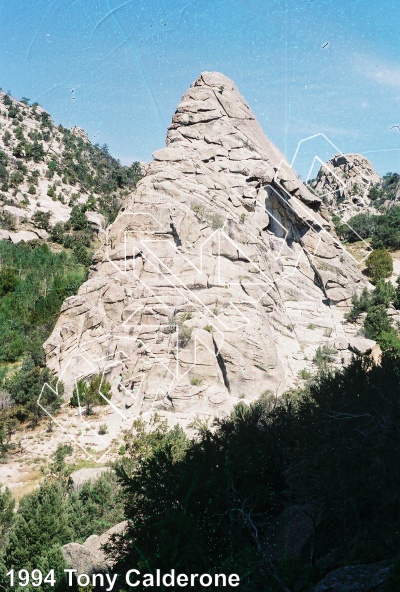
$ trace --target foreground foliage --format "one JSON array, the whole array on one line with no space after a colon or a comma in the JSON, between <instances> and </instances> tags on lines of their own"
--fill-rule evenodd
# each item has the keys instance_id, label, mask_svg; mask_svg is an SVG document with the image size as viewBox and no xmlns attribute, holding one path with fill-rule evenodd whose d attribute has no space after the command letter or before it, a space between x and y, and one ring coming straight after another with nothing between
<instances>
[{"instance_id":1,"label":"foreground foliage","mask_svg":"<svg viewBox=\"0 0 400 592\"><path fill-rule=\"evenodd\" d=\"M379 367L368 361L354 360L349 367L332 375L325 372L302 392L289 394L279 403L267 397L248 407L240 403L229 419L220 421L215 432L203 427L198 441L189 441L179 427L169 430L162 423L150 434L140 425L135 438L127 441L127 456L116 469L125 491L125 510L131 526L127 537L118 539L108 550L118 558L118 570L122 572L135 566L143 571L175 569L183 573L240 573L242 591L306 590L325 574L318 561L336 550L341 565L373 562L394 557L399 549L400 518L398 492L400 485L400 471L397 459L400 452L400 357L386 353ZM287 554L281 541L278 517L282 512L300 508L309 524L308 541L298 552Z\"/></svg>"},{"instance_id":2,"label":"foreground foliage","mask_svg":"<svg viewBox=\"0 0 400 592\"><path fill-rule=\"evenodd\" d=\"M198 422L198 439L190 440L179 426L169 430L165 423L158 421L151 428L138 421L132 434L126 438L122 459L115 468L124 492L120 494L111 474L75 493L68 493L63 483L65 450L60 450L48 477L39 490L24 499L14 518L7 491L0 498L0 525L3 535L3 571L12 567L53 567L60 572L64 568L59 546L73 540L81 541L126 517L131 521L126 537L116 536L107 550L117 560L116 571L122 574L135 567L145 573L175 569L177 573L239 573L242 591L249 592L307 591L334 567L392 560L397 566L400 547L400 504L398 494L400 486L400 356L387 352L378 366L365 359L356 359L346 368L332 374L325 370L301 391L291 392L279 400L266 395L249 407L240 402L229 418L218 421L215 431ZM400 570L394 566L387 583L387 591L398 590ZM282 527L292 521L296 525L286 537Z\"/></svg>"},{"instance_id":3,"label":"foreground foliage","mask_svg":"<svg viewBox=\"0 0 400 592\"><path fill-rule=\"evenodd\" d=\"M61 546L72 541L81 543L91 534L100 534L123 519L123 510L120 489L112 472L106 473L93 483L86 483L76 492L69 490L61 470L58 474L48 477L38 490L24 497L15 516L10 514L11 496L7 489L0 497L0 532L2 536L0 548L0 587L6 585L5 573L12 568L19 570L23 567L28 570L39 569L45 574L54 568L57 584L55 588L45 584L39 587L28 586L23 589L30 592L34 590L62 592L67 589L63 571L66 566L61 553Z\"/></svg>"}]
</instances>

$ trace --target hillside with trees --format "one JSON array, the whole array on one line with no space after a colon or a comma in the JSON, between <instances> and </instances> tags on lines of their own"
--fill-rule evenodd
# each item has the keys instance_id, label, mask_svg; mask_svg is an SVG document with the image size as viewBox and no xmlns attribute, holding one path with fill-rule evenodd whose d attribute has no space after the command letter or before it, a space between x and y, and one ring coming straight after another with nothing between
<instances>
[{"instance_id":1,"label":"hillside with trees","mask_svg":"<svg viewBox=\"0 0 400 592\"><path fill-rule=\"evenodd\" d=\"M93 254L99 244L98 233L114 220L125 197L132 191L143 174L138 162L124 167L109 154L107 146L92 145L83 130L55 125L49 114L36 103L31 105L28 99L17 100L9 94L0 91L0 239L0 293L0 457L5 463L16 447L15 435L21 428L25 430L35 426L45 415L37 401L45 383L51 387L43 393L42 404L48 411L57 412L62 402L63 386L59 383L57 395L50 389L56 386L56 378L46 369L43 345L53 328L65 299L76 294L81 284L86 281Z\"/></svg>"}]
</instances>

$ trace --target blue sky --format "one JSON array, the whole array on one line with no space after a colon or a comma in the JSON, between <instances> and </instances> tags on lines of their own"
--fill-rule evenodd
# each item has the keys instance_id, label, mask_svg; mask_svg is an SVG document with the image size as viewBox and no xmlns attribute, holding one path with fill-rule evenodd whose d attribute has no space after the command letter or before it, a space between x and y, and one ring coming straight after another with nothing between
<instances>
[{"instance_id":1,"label":"blue sky","mask_svg":"<svg viewBox=\"0 0 400 592\"><path fill-rule=\"evenodd\" d=\"M0 0L0 86L18 98L25 96L40 103L59 124L84 127L93 142L107 143L112 154L126 164L136 160L150 161L152 152L165 144L166 129L183 92L203 70L218 70L233 79L255 113L266 134L291 161L301 140L320 133L324 134L301 144L293 166L305 179L315 158L325 161L337 151L361 152L370 158L378 172L400 171L400 131L390 126L400 124L400 9L396 1L349 0L345 2L328 0Z\"/></svg>"}]
</instances>

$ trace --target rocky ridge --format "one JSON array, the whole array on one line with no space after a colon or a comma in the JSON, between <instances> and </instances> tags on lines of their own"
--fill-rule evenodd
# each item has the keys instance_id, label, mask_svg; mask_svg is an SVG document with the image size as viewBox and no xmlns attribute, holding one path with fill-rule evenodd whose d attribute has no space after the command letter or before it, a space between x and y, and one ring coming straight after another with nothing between
<instances>
[{"instance_id":1,"label":"rocky ridge","mask_svg":"<svg viewBox=\"0 0 400 592\"><path fill-rule=\"evenodd\" d=\"M336 238L323 202L300 181L279 151L267 138L233 82L218 72L203 72L183 96L167 132L167 147L156 151L144 177L104 237L104 244L97 254L88 279L76 295L65 300L59 320L45 347L48 365L63 381L69 394L76 379L102 371L112 383L114 411L125 415L157 410L185 424L197 417L205 418L226 413L241 399L252 400L267 392L278 395L298 382L301 370L309 369L318 348L324 347L328 355L339 362L349 358L354 329L343 321L351 296L366 284L360 271Z\"/></svg>"},{"instance_id":2,"label":"rocky ridge","mask_svg":"<svg viewBox=\"0 0 400 592\"><path fill-rule=\"evenodd\" d=\"M345 222L354 215L367 212L376 213L369 196L369 189L380 184L381 180L368 159L359 154L337 154L320 168L316 179L310 184L312 188L328 207L333 215L337 215Z\"/></svg>"},{"instance_id":3,"label":"rocky ridge","mask_svg":"<svg viewBox=\"0 0 400 592\"><path fill-rule=\"evenodd\" d=\"M72 207L86 205L86 215L92 228L97 231L107 224L102 210L108 210L103 198L109 202L120 197L124 186L129 186L129 167L123 167L105 151L98 146L93 146L84 131L76 126L68 130L61 125L56 126L48 113L38 104L30 105L27 99L19 101L0 90L0 238L14 242L48 239L50 229L57 223L63 224L69 220Z\"/></svg>"}]
</instances>

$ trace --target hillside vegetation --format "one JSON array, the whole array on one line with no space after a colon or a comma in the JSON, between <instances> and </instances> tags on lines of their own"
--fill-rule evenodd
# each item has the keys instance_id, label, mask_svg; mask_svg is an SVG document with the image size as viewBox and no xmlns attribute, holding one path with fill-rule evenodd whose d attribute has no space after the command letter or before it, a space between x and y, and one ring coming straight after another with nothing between
<instances>
[{"instance_id":1,"label":"hillside vegetation","mask_svg":"<svg viewBox=\"0 0 400 592\"><path fill-rule=\"evenodd\" d=\"M7 94L0 91L0 203L3 207L0 222L0 228L13 231L21 225L47 231L58 222L67 222L72 206L86 204L86 209L103 214L109 224L115 217L124 195L134 188L142 173L138 162L126 168L109 154L107 146L92 145L83 131L78 128L66 129L62 125L56 126L48 113L38 105L16 100Z\"/></svg>"},{"instance_id":2,"label":"hillside vegetation","mask_svg":"<svg viewBox=\"0 0 400 592\"><path fill-rule=\"evenodd\" d=\"M37 104L29 105L29 100L17 101L8 94L0 92L0 238L9 238L0 242L0 456L4 463L13 447L12 438L21 425L35 425L44 414L36 402L45 383L55 387L56 380L46 368L42 345L51 333L64 300L77 293L79 286L86 280L93 253L98 245L98 231L114 220L124 198L136 185L143 174L138 163L126 168L109 154L107 146L92 145L80 128L65 129L62 125L56 126L48 113ZM58 396L49 389L44 392L42 403L48 410L55 411L60 407L63 386L58 384Z\"/></svg>"},{"instance_id":3,"label":"hillside vegetation","mask_svg":"<svg viewBox=\"0 0 400 592\"><path fill-rule=\"evenodd\" d=\"M217 422L215 430L198 423L199 437L191 441L179 427L169 429L157 420L150 431L139 421L133 433L126 437L123 459L114 467L123 489L121 493L104 478L76 495L67 492L64 483L65 466L57 464L39 490L24 499L16 515L11 514L12 499L6 490L0 496L0 527L2 531L2 572L0 582L8 590L4 572L14 566L55 568L59 578L58 590L63 590L61 545L72 540L81 540L91 532L97 532L113 519L129 518L130 526L127 536L109 545L108 552L118 561L115 570L121 574L134 567L145 572L175 569L177 573L239 573L241 580L240 589L246 592L307 592L329 571L339 566L365 564L386 560L396 565L388 575L385 591L392 592L398 589L399 511L400 396L398 387L400 378L400 356L387 353L378 365L357 359L348 367L333 374L326 370L311 381L304 389L288 393L280 400L266 395L249 407L242 403L237 406L230 417ZM52 590L44 584L39 590Z\"/></svg>"}]
</instances>

